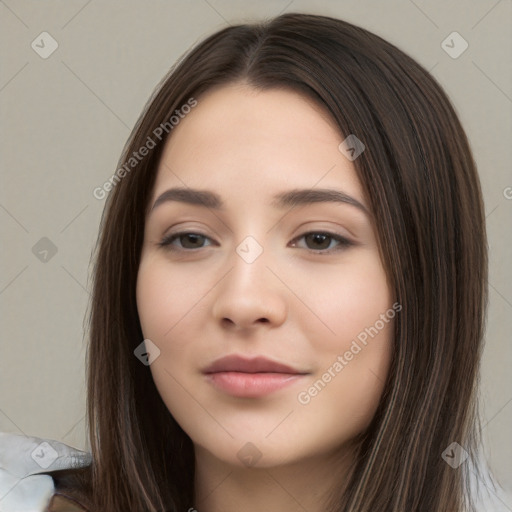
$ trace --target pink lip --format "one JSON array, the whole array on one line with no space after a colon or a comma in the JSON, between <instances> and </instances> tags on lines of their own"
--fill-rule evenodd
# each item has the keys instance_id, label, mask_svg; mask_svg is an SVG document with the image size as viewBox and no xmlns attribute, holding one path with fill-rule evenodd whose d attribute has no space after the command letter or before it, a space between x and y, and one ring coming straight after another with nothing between
<instances>
[{"instance_id":1,"label":"pink lip","mask_svg":"<svg viewBox=\"0 0 512 512\"><path fill-rule=\"evenodd\" d=\"M263 357L248 359L237 356L226 356L216 361L203 371L208 381L217 388L233 396L240 397L253 398L269 394L291 384L307 374L283 364L272 361Z\"/></svg>"}]
</instances>

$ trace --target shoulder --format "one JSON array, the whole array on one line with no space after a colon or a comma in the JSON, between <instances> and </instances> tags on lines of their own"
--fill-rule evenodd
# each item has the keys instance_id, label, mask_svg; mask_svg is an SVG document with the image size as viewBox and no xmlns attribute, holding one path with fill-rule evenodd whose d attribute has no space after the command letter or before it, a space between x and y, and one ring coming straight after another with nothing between
<instances>
[{"instance_id":1,"label":"shoulder","mask_svg":"<svg viewBox=\"0 0 512 512\"><path fill-rule=\"evenodd\" d=\"M85 495L80 489L84 489L91 460L90 454L54 440L9 433L0 432L0 509L4 512L76 512L87 511Z\"/></svg>"}]
</instances>

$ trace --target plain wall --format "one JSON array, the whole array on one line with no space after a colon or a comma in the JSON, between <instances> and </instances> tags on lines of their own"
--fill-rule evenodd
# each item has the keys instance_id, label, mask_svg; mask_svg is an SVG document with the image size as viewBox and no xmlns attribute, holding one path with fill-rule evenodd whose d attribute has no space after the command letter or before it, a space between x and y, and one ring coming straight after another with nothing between
<instances>
[{"instance_id":1,"label":"plain wall","mask_svg":"<svg viewBox=\"0 0 512 512\"><path fill-rule=\"evenodd\" d=\"M34 1L6 0L0 3L1 71L0 85L1 133L0 142L2 174L0 201L2 253L0 296L3 329L0 364L0 430L51 438L86 450L84 376L85 345L83 323L89 298L91 252L95 243L104 201L96 199L92 192L114 173L123 145L152 90L174 62L197 41L228 24L274 16L285 11L308 12L338 17L370 30L397 45L431 71L449 95L468 134L479 169L485 200L490 251L490 299L481 388L484 438L490 463L500 483L512 491L512 449L510 438L512 427L511 343L512 317L511 261L512 164L511 151L511 37L512 1L347 1L268 1L248 2L228 0L150 1ZM56 40L59 48L45 60L30 45L45 30ZM455 59L442 48L443 41L456 30L470 46ZM41 249L48 250L46 263L36 256ZM45 39L45 51L51 48L49 39Z\"/></svg>"}]
</instances>

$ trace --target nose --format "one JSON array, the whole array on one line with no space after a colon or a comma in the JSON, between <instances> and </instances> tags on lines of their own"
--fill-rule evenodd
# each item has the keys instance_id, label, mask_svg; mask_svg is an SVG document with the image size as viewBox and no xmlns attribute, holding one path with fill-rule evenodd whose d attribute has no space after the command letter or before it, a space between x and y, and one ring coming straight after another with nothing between
<instances>
[{"instance_id":1,"label":"nose","mask_svg":"<svg viewBox=\"0 0 512 512\"><path fill-rule=\"evenodd\" d=\"M253 329L262 324L271 327L276 327L284 323L287 313L286 288L278 277L278 271L274 268L265 250L253 261L245 259L235 251L227 261L227 271L219 284L214 288L215 292L213 299L213 315L223 328L233 330L239 330Z\"/></svg>"}]
</instances>

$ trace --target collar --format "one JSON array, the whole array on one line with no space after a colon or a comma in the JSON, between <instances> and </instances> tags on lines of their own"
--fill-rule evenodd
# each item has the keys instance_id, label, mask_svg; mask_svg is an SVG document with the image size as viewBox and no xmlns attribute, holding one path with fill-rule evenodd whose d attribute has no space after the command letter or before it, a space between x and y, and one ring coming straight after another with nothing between
<instances>
[{"instance_id":1,"label":"collar","mask_svg":"<svg viewBox=\"0 0 512 512\"><path fill-rule=\"evenodd\" d=\"M58 441L17 434L0 432L0 510L4 511L29 512L69 512L85 510L85 508L77 508L79 504L70 499L64 493L56 492L54 479L47 473L84 467L90 464L92 460L91 454L74 448Z\"/></svg>"}]
</instances>

